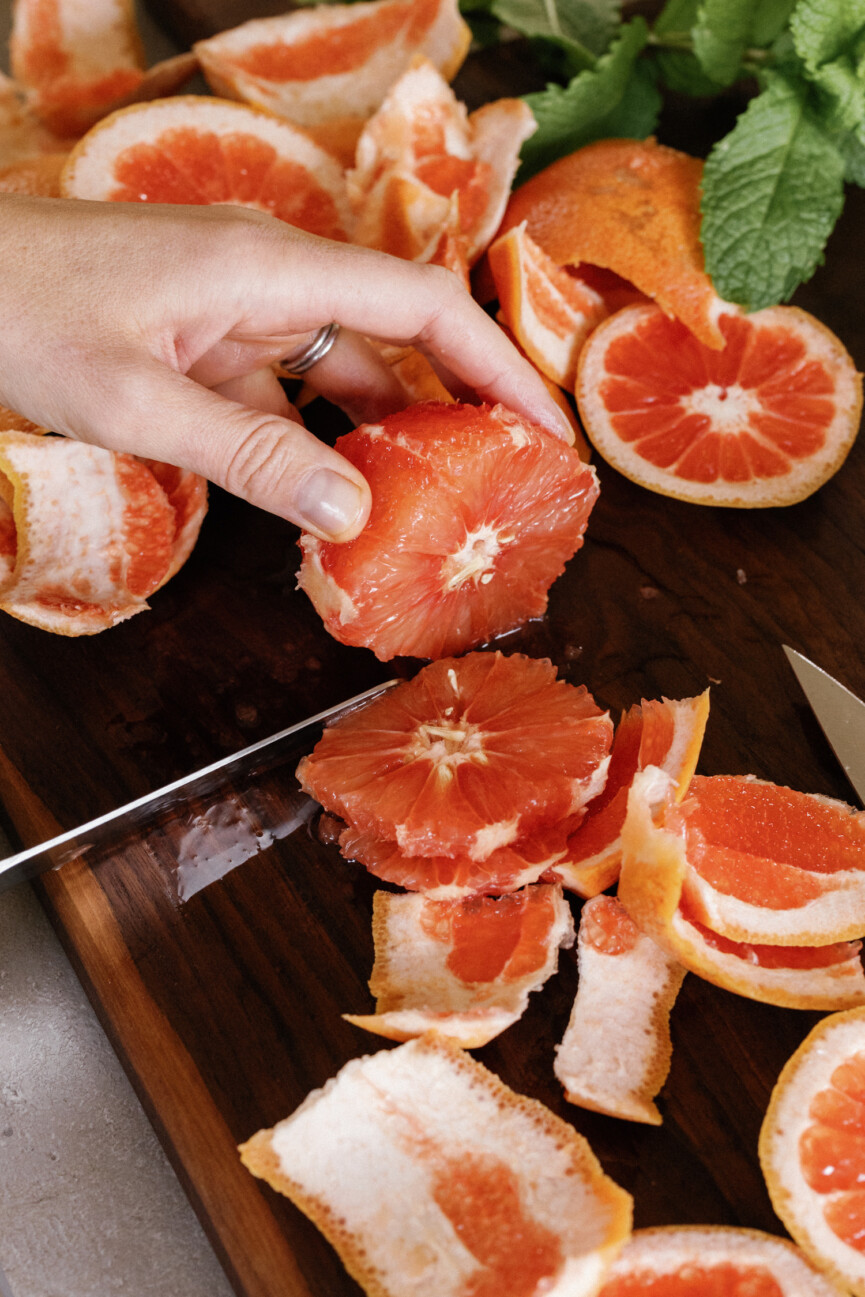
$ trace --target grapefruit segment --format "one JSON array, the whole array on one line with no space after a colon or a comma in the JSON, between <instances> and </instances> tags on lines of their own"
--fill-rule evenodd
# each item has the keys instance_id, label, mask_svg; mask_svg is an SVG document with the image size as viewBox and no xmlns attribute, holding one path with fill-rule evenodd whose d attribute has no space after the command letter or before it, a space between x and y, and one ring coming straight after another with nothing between
<instances>
[{"instance_id":1,"label":"grapefruit segment","mask_svg":"<svg viewBox=\"0 0 865 1297\"><path fill-rule=\"evenodd\" d=\"M525 222L528 234L560 268L584 263L613 271L658 303L667 315L675 317L708 348L722 349L725 342L718 322L722 313L739 314L739 308L723 301L715 291L705 270L700 234L700 188L703 162L650 140L607 139L589 145L541 171L513 194L505 213L501 233Z\"/></svg>"},{"instance_id":2,"label":"grapefruit segment","mask_svg":"<svg viewBox=\"0 0 865 1297\"><path fill-rule=\"evenodd\" d=\"M0 167L0 193L16 193L47 197L60 197L60 176L67 158L67 153L46 153L28 159Z\"/></svg>"},{"instance_id":3,"label":"grapefruit segment","mask_svg":"<svg viewBox=\"0 0 865 1297\"><path fill-rule=\"evenodd\" d=\"M637 925L689 970L722 987L753 999L792 1008L832 1010L865 1004L865 977L859 955L861 943L839 941L824 945L773 945L754 942L738 942L713 931L689 910L683 894L689 866L681 835L664 827L664 817L673 806L672 781L667 774L651 766L635 776L629 793L627 814L622 833L622 860L618 896Z\"/></svg>"},{"instance_id":4,"label":"grapefruit segment","mask_svg":"<svg viewBox=\"0 0 865 1297\"><path fill-rule=\"evenodd\" d=\"M179 96L122 109L98 124L74 147L62 177L62 189L66 197L114 201L198 204L232 203L266 212L310 232L345 242L352 222L342 170L337 161L295 126L242 105L200 96Z\"/></svg>"},{"instance_id":5,"label":"grapefruit segment","mask_svg":"<svg viewBox=\"0 0 865 1297\"><path fill-rule=\"evenodd\" d=\"M323 1090L313 1092L296 1112L273 1129L260 1131L239 1150L246 1166L305 1211L334 1245L348 1271L374 1297L411 1297L422 1289L441 1297L491 1297L506 1291L510 1297L534 1297L540 1290L554 1297L588 1297L596 1292L606 1268L630 1230L631 1197L606 1177L585 1139L541 1104L516 1094L455 1044L428 1034L401 1046L349 1062Z\"/></svg>"},{"instance_id":6,"label":"grapefruit segment","mask_svg":"<svg viewBox=\"0 0 865 1297\"><path fill-rule=\"evenodd\" d=\"M308 128L334 124L344 130L360 124L380 106L388 90L418 54L427 57L449 81L461 66L470 44L470 32L454 0L366 0L352 4L319 5L276 17L256 19L196 44L194 49L209 83L217 95L243 100Z\"/></svg>"},{"instance_id":7,"label":"grapefruit segment","mask_svg":"<svg viewBox=\"0 0 865 1297\"><path fill-rule=\"evenodd\" d=\"M374 1015L343 1015L351 1023L394 1040L407 1040L431 1030L467 1048L482 1047L524 1014L530 992L539 989L556 970L559 949L574 944L573 920L560 888L542 884L499 898L481 897L455 902L434 901L420 895L375 893L373 913L375 962L369 985L377 1004Z\"/></svg>"},{"instance_id":8,"label":"grapefruit segment","mask_svg":"<svg viewBox=\"0 0 865 1297\"><path fill-rule=\"evenodd\" d=\"M791 504L810 495L841 466L858 432L863 388L851 358L835 335L811 316L795 307L774 307L742 318L722 317L723 350L711 350L652 304L622 309L597 328L581 352L576 391L581 419L596 450L625 476L659 493L694 502L719 506L760 507Z\"/></svg>"},{"instance_id":9,"label":"grapefruit segment","mask_svg":"<svg viewBox=\"0 0 865 1297\"><path fill-rule=\"evenodd\" d=\"M465 244L465 258L471 266L485 249L500 222L518 164L521 143L536 129L532 113L520 99L500 99L469 115L435 67L428 60L418 60L393 86L384 102L365 127L358 141L355 168L347 174L349 197L359 221L354 240L403 257L411 244L404 229L413 230L416 245L425 247L437 231L443 234L449 221L451 198L457 199L459 232Z\"/></svg>"},{"instance_id":10,"label":"grapefruit segment","mask_svg":"<svg viewBox=\"0 0 865 1297\"><path fill-rule=\"evenodd\" d=\"M601 295L556 265L529 236L524 222L496 240L487 252L504 323L514 335L524 351L547 377L569 391L574 390L579 352L590 332L608 313Z\"/></svg>"},{"instance_id":11,"label":"grapefruit segment","mask_svg":"<svg viewBox=\"0 0 865 1297\"><path fill-rule=\"evenodd\" d=\"M68 147L68 143L49 131L27 107L20 89L12 79L0 72L0 166L4 167L21 162L26 163L40 154L64 152Z\"/></svg>"},{"instance_id":12,"label":"grapefruit segment","mask_svg":"<svg viewBox=\"0 0 865 1297\"><path fill-rule=\"evenodd\" d=\"M565 887L584 897L594 896L612 886L618 877L621 860L621 830L626 816L628 791L635 774L649 765L659 766L674 780L676 801L685 796L698 759L709 711L709 694L707 690L697 697L681 700L644 700L623 713L615 732L607 781L602 791L586 808L584 817L569 838L566 854L551 869L548 876L562 882Z\"/></svg>"},{"instance_id":13,"label":"grapefruit segment","mask_svg":"<svg viewBox=\"0 0 865 1297\"><path fill-rule=\"evenodd\" d=\"M303 558L298 578L332 635L344 643L370 648L383 661L399 656L439 658L483 643L545 612L549 587L581 545L585 527L598 493L595 471L581 462L576 452L545 431L500 407L421 403L372 425L363 425L337 441L337 449L362 471L373 490L369 523L355 540L338 545L304 534L301 538Z\"/></svg>"},{"instance_id":14,"label":"grapefruit segment","mask_svg":"<svg viewBox=\"0 0 865 1297\"><path fill-rule=\"evenodd\" d=\"M843 1297L838 1287L808 1261L804 1253L787 1240L755 1230L713 1226L674 1226L635 1231L609 1270L598 1297Z\"/></svg>"},{"instance_id":15,"label":"grapefruit segment","mask_svg":"<svg viewBox=\"0 0 865 1297\"><path fill-rule=\"evenodd\" d=\"M579 985L568 1025L557 1053L554 1069L569 1102L608 1115L654 1125L661 1124L661 1116L654 1101L668 1074L672 1050L668 1020L686 970L637 928L620 902L612 896L597 896L583 905L578 934Z\"/></svg>"},{"instance_id":16,"label":"grapefruit segment","mask_svg":"<svg viewBox=\"0 0 865 1297\"><path fill-rule=\"evenodd\" d=\"M585 689L558 680L551 662L495 652L439 661L327 728L312 754L301 761L297 774L303 789L327 808L361 831L397 843L406 854L435 857L465 854L479 862L544 825L554 824L580 808L604 782L613 727Z\"/></svg>"},{"instance_id":17,"label":"grapefruit segment","mask_svg":"<svg viewBox=\"0 0 865 1297\"><path fill-rule=\"evenodd\" d=\"M861 1297L865 1294L865 1035L865 1010L857 1009L827 1017L817 1024L783 1069L771 1097L759 1140L760 1159L774 1208L788 1230L812 1260L846 1290Z\"/></svg>"},{"instance_id":18,"label":"grapefruit segment","mask_svg":"<svg viewBox=\"0 0 865 1297\"><path fill-rule=\"evenodd\" d=\"M409 856L395 843L376 838L349 826L339 835L340 850L345 857L360 863L377 877L438 901L454 900L477 895L499 895L516 891L546 876L557 861L566 855L569 829L580 820L582 812L578 812L564 821L539 829L521 841L495 849L484 861L476 861L466 853L449 856Z\"/></svg>"}]
</instances>

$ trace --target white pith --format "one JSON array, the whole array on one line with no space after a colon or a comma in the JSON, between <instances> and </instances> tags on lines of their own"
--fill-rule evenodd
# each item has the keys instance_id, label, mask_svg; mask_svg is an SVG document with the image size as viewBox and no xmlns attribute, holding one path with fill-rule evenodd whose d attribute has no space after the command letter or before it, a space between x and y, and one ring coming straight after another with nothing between
<instances>
[{"instance_id":1,"label":"white pith","mask_svg":"<svg viewBox=\"0 0 865 1297\"><path fill-rule=\"evenodd\" d=\"M472 581L476 588L491 581L495 573L495 560L505 547L517 538L512 534L502 535L489 524L484 524L475 530L467 533L460 548L446 557L442 565L442 593L449 594L459 590L467 581Z\"/></svg>"},{"instance_id":2,"label":"white pith","mask_svg":"<svg viewBox=\"0 0 865 1297\"><path fill-rule=\"evenodd\" d=\"M694 413L708 416L715 432L739 432L749 421L751 414L759 412L762 407L760 401L750 392L737 383L727 386L711 383L682 397L680 404L686 414Z\"/></svg>"},{"instance_id":3,"label":"white pith","mask_svg":"<svg viewBox=\"0 0 865 1297\"><path fill-rule=\"evenodd\" d=\"M488 764L489 758L484 748L483 729L469 722L459 721L451 723L420 723L415 730L413 740L407 750L406 761L427 760L435 766L438 778L451 779L455 767L467 761L473 761L478 764Z\"/></svg>"}]
</instances>

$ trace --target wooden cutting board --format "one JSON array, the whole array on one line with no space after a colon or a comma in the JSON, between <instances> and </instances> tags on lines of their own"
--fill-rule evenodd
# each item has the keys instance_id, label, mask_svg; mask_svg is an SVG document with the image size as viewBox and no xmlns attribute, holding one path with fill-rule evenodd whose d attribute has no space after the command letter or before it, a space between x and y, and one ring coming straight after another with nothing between
<instances>
[{"instance_id":1,"label":"wooden cutting board","mask_svg":"<svg viewBox=\"0 0 865 1297\"><path fill-rule=\"evenodd\" d=\"M283 1117L350 1058L386 1045L342 1021L341 1013L370 1010L372 881L317 838L311 807L295 788L293 755L271 773L195 802L99 861L78 861L43 879L43 900L199 1214L241 1297L348 1297L359 1292L328 1245L297 1211L242 1170L234 1145ZM646 493L599 462L602 491L584 547L552 592L548 617L504 641L503 648L551 658L565 678L588 687L614 715L642 697L693 695L712 686L712 710L699 769L706 773L745 773L849 800L852 795L782 657L781 642L792 644L865 696L865 445L857 445L841 473L809 501L782 511L729 511L694 507ZM332 642L294 582L297 534L285 524L217 492L199 544L183 572L153 599L153 610L93 639L62 640L5 618L0 621L0 791L8 826L26 844L81 822L397 673L412 674L417 663L378 664L371 654ZM565 1105L551 1069L577 984L574 959L571 954L519 1023L477 1055L512 1087L547 1103L588 1138L610 1175L634 1195L636 1223L738 1223L779 1233L755 1155L767 1097L783 1063L819 1016L755 1004L688 976L673 1015L674 1056L658 1130L617 1121ZM865 361L865 325L861 312L863 194L855 191L819 273L796 299L839 333L861 366ZM513 90L520 61L498 57L471 64L461 94L482 97ZM723 106L709 118L669 109L659 136L697 152L718 129ZM171 8L185 39L251 15L225 3ZM343 429L339 416L325 409L318 422L325 436Z\"/></svg>"}]
</instances>

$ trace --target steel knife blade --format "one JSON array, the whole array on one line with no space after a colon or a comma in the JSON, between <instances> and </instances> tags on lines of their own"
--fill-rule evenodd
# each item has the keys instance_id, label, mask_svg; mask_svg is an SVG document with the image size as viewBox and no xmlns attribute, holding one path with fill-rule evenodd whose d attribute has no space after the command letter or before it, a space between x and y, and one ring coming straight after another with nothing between
<instances>
[{"instance_id":1,"label":"steel knife blade","mask_svg":"<svg viewBox=\"0 0 865 1297\"><path fill-rule=\"evenodd\" d=\"M323 726L369 701L398 682L392 679L331 707L228 756L214 762L79 826L0 860L0 890L80 857L87 851L110 846L193 798L210 794L240 774L247 776L273 768L284 754L292 749L296 736L306 729Z\"/></svg>"},{"instance_id":2,"label":"steel knife blade","mask_svg":"<svg viewBox=\"0 0 865 1297\"><path fill-rule=\"evenodd\" d=\"M810 660L784 644L784 651L804 693L829 743L861 801L865 804L865 703L838 681Z\"/></svg>"}]
</instances>

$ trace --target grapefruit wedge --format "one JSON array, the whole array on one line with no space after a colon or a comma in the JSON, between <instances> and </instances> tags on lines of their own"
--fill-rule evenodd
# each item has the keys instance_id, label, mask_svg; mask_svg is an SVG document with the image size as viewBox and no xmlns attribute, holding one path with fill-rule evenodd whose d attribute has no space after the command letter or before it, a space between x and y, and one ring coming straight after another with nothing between
<instances>
[{"instance_id":1,"label":"grapefruit wedge","mask_svg":"<svg viewBox=\"0 0 865 1297\"><path fill-rule=\"evenodd\" d=\"M0 167L0 193L15 193L49 197L60 197L60 176L67 159L67 153L61 152L43 154L21 161Z\"/></svg>"},{"instance_id":2,"label":"grapefruit wedge","mask_svg":"<svg viewBox=\"0 0 865 1297\"><path fill-rule=\"evenodd\" d=\"M792 504L809 496L840 468L859 430L863 385L850 356L834 334L806 312L793 307L778 306L742 318L722 318L723 350L711 350L652 304L625 307L600 325L581 351L576 390L578 409L588 436L601 455L628 478L659 493L692 502L719 506L762 507Z\"/></svg>"},{"instance_id":3,"label":"grapefruit wedge","mask_svg":"<svg viewBox=\"0 0 865 1297\"><path fill-rule=\"evenodd\" d=\"M429 59L448 81L455 75L468 51L471 36L454 0L365 0L352 4L325 4L270 18L255 19L196 44L194 49L209 83L217 95L241 99L315 131L323 127L340 132L345 142L381 104L389 89L418 55Z\"/></svg>"},{"instance_id":4,"label":"grapefruit wedge","mask_svg":"<svg viewBox=\"0 0 865 1297\"><path fill-rule=\"evenodd\" d=\"M438 658L477 646L545 612L549 587L582 544L584 531L598 492L595 472L559 439L501 407L419 403L374 425L363 425L338 440L337 449L363 472L372 490L372 508L368 524L355 540L338 545L303 534L299 585L308 594L330 633L341 642L371 649L381 661L398 656Z\"/></svg>"},{"instance_id":5,"label":"grapefruit wedge","mask_svg":"<svg viewBox=\"0 0 865 1297\"><path fill-rule=\"evenodd\" d=\"M326 729L311 755L301 761L297 774L302 787L325 807L360 830L397 843L406 854L428 856L467 854L479 862L544 825L554 824L580 808L604 782L613 727L585 689L561 681L550 661L494 652L438 661Z\"/></svg>"},{"instance_id":6,"label":"grapefruit wedge","mask_svg":"<svg viewBox=\"0 0 865 1297\"><path fill-rule=\"evenodd\" d=\"M594 896L612 886L618 877L622 852L621 832L626 813L629 787L636 773L650 765L659 767L673 778L676 801L685 796L698 759L709 711L709 690L696 697L682 700L644 700L623 714L616 728L607 780L603 790L585 809L585 815L569 838L566 853L549 871L549 876L558 879L567 888L584 897Z\"/></svg>"},{"instance_id":7,"label":"grapefruit wedge","mask_svg":"<svg viewBox=\"0 0 865 1297\"><path fill-rule=\"evenodd\" d=\"M759 1146L760 1159L774 1208L789 1231L811 1259L847 1291L862 1297L865 1292L865 1010L857 1009L827 1017L817 1024L783 1069L775 1087L761 1131Z\"/></svg>"},{"instance_id":8,"label":"grapefruit wedge","mask_svg":"<svg viewBox=\"0 0 865 1297\"><path fill-rule=\"evenodd\" d=\"M613 271L658 303L665 313L678 319L708 348L722 349L725 341L718 322L723 313L739 314L739 308L724 302L715 291L705 270L700 234L700 187L703 162L650 140L641 141L610 139L593 143L556 162L518 188L508 203L500 233L525 223L528 234L559 267L587 264Z\"/></svg>"},{"instance_id":9,"label":"grapefruit wedge","mask_svg":"<svg viewBox=\"0 0 865 1297\"><path fill-rule=\"evenodd\" d=\"M804 943L786 945L736 941L715 932L690 911L684 894L690 866L681 833L664 827L668 814L678 819L670 776L652 766L636 775L629 792L627 816L622 831L622 860L618 896L637 925L689 970L721 987L753 999L792 1008L834 1010L865 1004L865 978L860 957L861 941L837 941L817 946Z\"/></svg>"},{"instance_id":10,"label":"grapefruit wedge","mask_svg":"<svg viewBox=\"0 0 865 1297\"><path fill-rule=\"evenodd\" d=\"M311 1093L297 1111L272 1129L260 1131L239 1149L245 1165L302 1209L334 1245L347 1269L371 1297L413 1297L422 1292L444 1297L506 1293L511 1297L594 1297L606 1269L630 1231L631 1198L604 1174L587 1141L540 1103L517 1094L453 1043L430 1034L392 1049L349 1062L324 1089Z\"/></svg>"},{"instance_id":11,"label":"grapefruit wedge","mask_svg":"<svg viewBox=\"0 0 865 1297\"><path fill-rule=\"evenodd\" d=\"M407 1040L431 1030L467 1048L479 1048L500 1034L526 1011L530 992L538 990L556 970L559 949L574 944L574 926L570 911L559 887L542 884L499 898L482 897L460 902L436 902L422 896L376 892L372 919L376 958L369 987L376 1000L375 1014L342 1016L355 1025L390 1039Z\"/></svg>"},{"instance_id":12,"label":"grapefruit wedge","mask_svg":"<svg viewBox=\"0 0 865 1297\"><path fill-rule=\"evenodd\" d=\"M201 205L229 203L265 211L292 225L332 239L347 240L351 222L342 170L336 160L312 141L303 131L254 108L202 96L179 96L121 109L98 124L73 148L61 180L65 197L111 201L172 203Z\"/></svg>"},{"instance_id":13,"label":"grapefruit wedge","mask_svg":"<svg viewBox=\"0 0 865 1297\"><path fill-rule=\"evenodd\" d=\"M14 81L0 71L0 166L4 167L21 162L27 162L41 154L66 152L68 143L49 131L36 117L25 104L23 94Z\"/></svg>"},{"instance_id":14,"label":"grapefruit wedge","mask_svg":"<svg viewBox=\"0 0 865 1297\"><path fill-rule=\"evenodd\" d=\"M815 1267L797 1247L785 1239L750 1229L713 1226L674 1226L634 1231L610 1269L598 1297L844 1297L840 1289Z\"/></svg>"},{"instance_id":15,"label":"grapefruit wedge","mask_svg":"<svg viewBox=\"0 0 865 1297\"><path fill-rule=\"evenodd\" d=\"M672 1050L668 1020L686 970L637 928L620 902L612 896L598 896L586 902L581 911L578 939L579 984L568 1026L557 1052L554 1070L570 1103L609 1115L654 1125L661 1125L661 1115L654 1101L668 1075Z\"/></svg>"}]
</instances>

